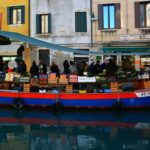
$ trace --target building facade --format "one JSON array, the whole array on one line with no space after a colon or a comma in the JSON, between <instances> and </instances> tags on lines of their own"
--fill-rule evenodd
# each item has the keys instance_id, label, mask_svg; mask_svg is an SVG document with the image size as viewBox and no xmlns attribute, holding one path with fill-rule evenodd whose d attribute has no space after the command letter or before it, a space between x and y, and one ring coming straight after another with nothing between
<instances>
[{"instance_id":1,"label":"building facade","mask_svg":"<svg viewBox=\"0 0 150 150\"><path fill-rule=\"evenodd\" d=\"M91 36L91 29L90 0L57 0L57 2L54 0L45 0L47 1L39 0L31 0L31 22L31 26L30 24L31 30L31 37L32 37L52 43L58 44L69 47L83 50L88 51L90 50ZM39 62L39 60L45 61L48 66L52 60L55 60L60 66L64 60L65 59L74 59L78 58L83 60L84 59L88 60L88 55L82 55L71 53L67 53L69 54L59 51L55 51L52 49L46 49L39 47L32 47L32 58L38 62Z\"/></svg>"},{"instance_id":2,"label":"building facade","mask_svg":"<svg viewBox=\"0 0 150 150\"><path fill-rule=\"evenodd\" d=\"M150 1L148 0L100 0L102 1L97 0L93 0L92 7L92 18L93 22L92 26L93 40L93 46L98 50L102 50L105 52L111 53L116 53L125 52L130 54L136 52L148 52L150 51L150 47L149 43L150 39ZM139 60L139 57L135 58ZM119 55L118 53L118 57L120 57Z\"/></svg>"},{"instance_id":3,"label":"building facade","mask_svg":"<svg viewBox=\"0 0 150 150\"><path fill-rule=\"evenodd\" d=\"M30 8L29 7L29 0L0 0L0 30L5 31L16 32L24 35L29 36L30 32L29 23L30 25L29 12ZM25 45L25 49L23 53L23 58L27 64L27 68L29 69L30 65L30 51ZM11 52L11 48L10 46L10 50ZM17 48L16 46L15 48ZM17 53L16 54L17 56Z\"/></svg>"}]
</instances>

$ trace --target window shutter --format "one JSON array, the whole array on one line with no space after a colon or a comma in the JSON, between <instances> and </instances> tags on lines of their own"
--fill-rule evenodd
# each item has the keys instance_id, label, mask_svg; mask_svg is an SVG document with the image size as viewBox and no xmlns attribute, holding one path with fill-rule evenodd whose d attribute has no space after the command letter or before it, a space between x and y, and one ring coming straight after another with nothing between
<instances>
[{"instance_id":1,"label":"window shutter","mask_svg":"<svg viewBox=\"0 0 150 150\"><path fill-rule=\"evenodd\" d=\"M21 23L24 24L25 22L25 6L21 6Z\"/></svg>"},{"instance_id":2,"label":"window shutter","mask_svg":"<svg viewBox=\"0 0 150 150\"><path fill-rule=\"evenodd\" d=\"M51 33L51 14L49 12L48 17L48 33Z\"/></svg>"},{"instance_id":3,"label":"window shutter","mask_svg":"<svg viewBox=\"0 0 150 150\"><path fill-rule=\"evenodd\" d=\"M87 21L86 12L81 12L80 15L81 28L80 32L87 32Z\"/></svg>"},{"instance_id":4,"label":"window shutter","mask_svg":"<svg viewBox=\"0 0 150 150\"><path fill-rule=\"evenodd\" d=\"M41 28L40 25L41 27L40 19L41 21L40 15L36 15L36 32L37 34L41 33Z\"/></svg>"},{"instance_id":5,"label":"window shutter","mask_svg":"<svg viewBox=\"0 0 150 150\"><path fill-rule=\"evenodd\" d=\"M75 12L75 31L78 32L80 31L80 16L79 12Z\"/></svg>"},{"instance_id":6,"label":"window shutter","mask_svg":"<svg viewBox=\"0 0 150 150\"><path fill-rule=\"evenodd\" d=\"M138 2L136 2L134 3L135 7L135 15L134 13L135 17L135 28L139 28L140 26L140 3Z\"/></svg>"},{"instance_id":7,"label":"window shutter","mask_svg":"<svg viewBox=\"0 0 150 150\"><path fill-rule=\"evenodd\" d=\"M9 7L7 9L7 24L12 24L12 16L13 14L12 13L12 9L13 8Z\"/></svg>"},{"instance_id":8,"label":"window shutter","mask_svg":"<svg viewBox=\"0 0 150 150\"><path fill-rule=\"evenodd\" d=\"M116 9L115 14L115 27L116 29L120 29L121 28L121 24L120 13L120 3L116 3L115 6L115 11Z\"/></svg>"},{"instance_id":9,"label":"window shutter","mask_svg":"<svg viewBox=\"0 0 150 150\"><path fill-rule=\"evenodd\" d=\"M102 6L104 5L99 4L98 7L98 29L103 29L103 10Z\"/></svg>"}]
</instances>

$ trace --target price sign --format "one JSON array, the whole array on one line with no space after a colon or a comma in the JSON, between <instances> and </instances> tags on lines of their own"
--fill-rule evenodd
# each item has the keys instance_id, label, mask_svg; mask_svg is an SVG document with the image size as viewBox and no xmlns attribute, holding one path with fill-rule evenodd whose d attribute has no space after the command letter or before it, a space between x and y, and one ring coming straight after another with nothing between
<instances>
[{"instance_id":1,"label":"price sign","mask_svg":"<svg viewBox=\"0 0 150 150\"><path fill-rule=\"evenodd\" d=\"M13 81L14 75L13 73L6 73L5 80L6 81Z\"/></svg>"},{"instance_id":2,"label":"price sign","mask_svg":"<svg viewBox=\"0 0 150 150\"><path fill-rule=\"evenodd\" d=\"M33 86L38 86L39 84L39 79L37 78L31 78L30 81L30 85Z\"/></svg>"},{"instance_id":3,"label":"price sign","mask_svg":"<svg viewBox=\"0 0 150 150\"><path fill-rule=\"evenodd\" d=\"M46 85L48 82L48 76L46 75L39 75L39 84L42 85Z\"/></svg>"}]
</instances>

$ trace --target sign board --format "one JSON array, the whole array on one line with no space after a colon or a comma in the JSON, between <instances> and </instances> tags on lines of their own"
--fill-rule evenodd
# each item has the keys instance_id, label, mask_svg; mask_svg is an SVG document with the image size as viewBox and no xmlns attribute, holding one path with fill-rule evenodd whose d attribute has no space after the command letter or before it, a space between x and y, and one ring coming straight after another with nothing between
<instances>
[{"instance_id":1,"label":"sign board","mask_svg":"<svg viewBox=\"0 0 150 150\"><path fill-rule=\"evenodd\" d=\"M96 60L100 60L99 61L103 58L100 56L96 56Z\"/></svg>"},{"instance_id":2,"label":"sign board","mask_svg":"<svg viewBox=\"0 0 150 150\"><path fill-rule=\"evenodd\" d=\"M13 73L6 73L5 80L6 81L13 81L14 75Z\"/></svg>"},{"instance_id":3,"label":"sign board","mask_svg":"<svg viewBox=\"0 0 150 150\"><path fill-rule=\"evenodd\" d=\"M29 77L20 77L20 82L27 83L31 80L30 79Z\"/></svg>"},{"instance_id":4,"label":"sign board","mask_svg":"<svg viewBox=\"0 0 150 150\"><path fill-rule=\"evenodd\" d=\"M39 79L37 78L31 78L30 81L30 86L38 86L39 84Z\"/></svg>"},{"instance_id":5,"label":"sign board","mask_svg":"<svg viewBox=\"0 0 150 150\"><path fill-rule=\"evenodd\" d=\"M91 83L96 82L96 78L94 77L90 77L82 76L78 76L78 83Z\"/></svg>"},{"instance_id":6,"label":"sign board","mask_svg":"<svg viewBox=\"0 0 150 150\"><path fill-rule=\"evenodd\" d=\"M42 85L46 85L48 82L48 76L43 74L40 74L39 77L39 84Z\"/></svg>"},{"instance_id":7,"label":"sign board","mask_svg":"<svg viewBox=\"0 0 150 150\"><path fill-rule=\"evenodd\" d=\"M69 75L69 82L72 83L77 83L78 81L78 76L76 75Z\"/></svg>"}]
</instances>

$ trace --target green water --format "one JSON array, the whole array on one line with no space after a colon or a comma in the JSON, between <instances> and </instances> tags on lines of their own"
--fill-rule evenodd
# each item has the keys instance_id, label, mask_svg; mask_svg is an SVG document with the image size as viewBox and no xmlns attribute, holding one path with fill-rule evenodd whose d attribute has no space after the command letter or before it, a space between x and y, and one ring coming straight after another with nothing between
<instances>
[{"instance_id":1,"label":"green water","mask_svg":"<svg viewBox=\"0 0 150 150\"><path fill-rule=\"evenodd\" d=\"M150 116L150 111L122 112L114 112L116 113L108 112L65 112L61 114L57 115L50 112L44 111L24 111L0 110L0 150L150 150L150 121L149 114Z\"/></svg>"}]
</instances>

